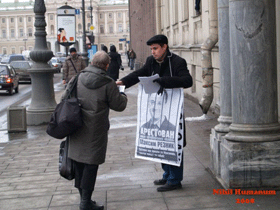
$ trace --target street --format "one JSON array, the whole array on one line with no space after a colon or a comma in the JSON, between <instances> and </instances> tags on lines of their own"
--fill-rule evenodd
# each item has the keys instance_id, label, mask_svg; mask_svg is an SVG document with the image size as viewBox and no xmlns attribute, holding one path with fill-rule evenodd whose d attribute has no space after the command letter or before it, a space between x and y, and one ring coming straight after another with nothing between
<instances>
[{"instance_id":1,"label":"street","mask_svg":"<svg viewBox=\"0 0 280 210\"><path fill-rule=\"evenodd\" d=\"M31 100L31 88L32 90L31 84L25 83L21 83L19 86L19 92L9 96L8 92L2 91L0 93L0 132L6 130L7 128L7 109L9 106L16 105L22 105L27 106L30 104ZM54 74L54 91L58 91L65 87L64 86L61 81L62 75L60 74ZM0 141L1 143L5 140L1 139Z\"/></svg>"}]
</instances>

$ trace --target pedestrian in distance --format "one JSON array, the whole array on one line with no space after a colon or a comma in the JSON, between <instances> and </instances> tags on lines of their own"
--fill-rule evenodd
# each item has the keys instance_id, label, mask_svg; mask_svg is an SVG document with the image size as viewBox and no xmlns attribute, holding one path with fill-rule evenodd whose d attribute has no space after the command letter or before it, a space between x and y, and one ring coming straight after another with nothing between
<instances>
[{"instance_id":1,"label":"pedestrian in distance","mask_svg":"<svg viewBox=\"0 0 280 210\"><path fill-rule=\"evenodd\" d=\"M128 67L130 67L130 59L129 54L130 50L129 49L126 53L128 60Z\"/></svg>"},{"instance_id":2,"label":"pedestrian in distance","mask_svg":"<svg viewBox=\"0 0 280 210\"><path fill-rule=\"evenodd\" d=\"M111 45L109 55L111 59L111 62L108 69L107 73L110 77L116 81L119 77L119 69L122 68L122 62L120 54L116 51L116 47L113 45Z\"/></svg>"},{"instance_id":3,"label":"pedestrian in distance","mask_svg":"<svg viewBox=\"0 0 280 210\"><path fill-rule=\"evenodd\" d=\"M106 51L104 52L108 53L108 50L107 46L103 45L102 44L101 50Z\"/></svg>"},{"instance_id":4,"label":"pedestrian in distance","mask_svg":"<svg viewBox=\"0 0 280 210\"><path fill-rule=\"evenodd\" d=\"M91 200L94 189L99 165L104 163L105 161L108 140L109 120L109 110L122 111L126 108L127 102L127 98L124 93L120 93L115 81L106 74L110 61L109 55L103 51L98 51L94 56L90 65L80 72L77 84L77 98L81 104L83 125L82 128L70 136L68 156L74 161L75 175L75 186L79 191L81 197L80 206L80 210L103 210L105 206L95 203L97 202ZM70 89L74 79L74 77L69 83L65 92Z\"/></svg>"},{"instance_id":5,"label":"pedestrian in distance","mask_svg":"<svg viewBox=\"0 0 280 210\"><path fill-rule=\"evenodd\" d=\"M86 67L85 61L82 58L82 56L78 55L76 49L74 48L72 48L68 51L70 52L70 56L67 57L63 66L63 84L67 84L71 79L73 77L79 73L82 70Z\"/></svg>"},{"instance_id":6,"label":"pedestrian in distance","mask_svg":"<svg viewBox=\"0 0 280 210\"><path fill-rule=\"evenodd\" d=\"M125 77L116 82L117 85L125 85L126 89L134 85L139 82L139 77L144 77L151 76L155 74L159 74L159 78L155 79L154 82L157 82L161 87L158 94L162 94L164 88L187 88L191 87L193 83L191 75L189 73L185 59L184 59L173 53L169 50L167 37L164 35L156 35L151 38L147 41L147 45L150 46L151 51L152 55L147 58L146 62L142 68L131 73ZM179 167L171 165L166 164L162 164L162 168L164 172L162 178L154 181L154 185L163 185L157 188L157 191L161 192L179 189L182 188L181 182L183 179L183 157L181 163ZM186 144L186 135L184 135L184 147ZM185 134L185 126L183 126L184 132Z\"/></svg>"},{"instance_id":7,"label":"pedestrian in distance","mask_svg":"<svg viewBox=\"0 0 280 210\"><path fill-rule=\"evenodd\" d=\"M134 68L135 61L136 57L136 54L132 48L129 52L130 64L130 70L133 70Z\"/></svg>"}]
</instances>

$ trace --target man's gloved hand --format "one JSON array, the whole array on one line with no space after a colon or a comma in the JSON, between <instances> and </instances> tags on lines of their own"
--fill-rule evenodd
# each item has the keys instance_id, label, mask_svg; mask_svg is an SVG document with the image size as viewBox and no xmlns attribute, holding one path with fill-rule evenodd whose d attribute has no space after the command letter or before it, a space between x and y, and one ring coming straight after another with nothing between
<instances>
[{"instance_id":1,"label":"man's gloved hand","mask_svg":"<svg viewBox=\"0 0 280 210\"><path fill-rule=\"evenodd\" d=\"M162 95L164 90L165 85L165 81L164 77L161 77L156 79L152 81L155 82L157 82L160 86L160 88L157 93L159 94L157 95Z\"/></svg>"}]
</instances>

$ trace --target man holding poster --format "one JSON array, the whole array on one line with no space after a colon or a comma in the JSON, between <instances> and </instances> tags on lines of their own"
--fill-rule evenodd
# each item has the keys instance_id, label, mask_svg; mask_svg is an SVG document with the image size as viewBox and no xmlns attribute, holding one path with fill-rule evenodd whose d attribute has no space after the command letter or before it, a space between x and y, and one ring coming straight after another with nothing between
<instances>
[{"instance_id":1,"label":"man holding poster","mask_svg":"<svg viewBox=\"0 0 280 210\"><path fill-rule=\"evenodd\" d=\"M138 83L139 81L139 77L146 77L158 74L159 78L152 80L159 84L161 88L158 92L159 96L163 97L166 93L168 97L173 95L170 91L174 88L180 91L178 88L187 88L192 86L192 78L188 70L186 61L177 55L170 52L168 45L168 38L164 35L156 35L147 41L147 45L149 45L153 56L148 57L144 66L138 70L131 73L115 83L118 85L124 85L128 88ZM181 182L183 178L183 157L179 166L169 164L161 160L164 173L162 179L153 181L155 185L164 185L156 189L161 192L178 189L182 187ZM156 140L166 146L172 147L172 141L167 145L166 142L162 141L163 134L160 129L154 128L146 129L147 135L145 133L144 126L142 132L143 130L142 137L138 131L139 141L142 141L152 148L148 154L153 156L153 152L157 152L157 148L162 145L155 145L155 141L149 141L145 138L148 134L153 135L153 139ZM170 104L177 104L173 102L171 96L169 99ZM174 152L170 151L166 148L166 153L174 154ZM168 132L169 139L171 139L172 132ZM179 124L178 119L174 119L175 123ZM185 136L184 134L184 146L186 145ZM183 124L183 134L185 130L184 123ZM176 152L178 146L174 145ZM156 109L149 111L156 112ZM171 112L171 109L164 112ZM169 128L173 127L169 123ZM181 115L180 120L184 119ZM175 136L179 136L176 132ZM173 129L166 129L168 130L174 130ZM174 95L180 95L179 93ZM180 110L183 107L179 107ZM166 134L164 133L164 139ZM162 122L164 122L164 117Z\"/></svg>"}]
</instances>

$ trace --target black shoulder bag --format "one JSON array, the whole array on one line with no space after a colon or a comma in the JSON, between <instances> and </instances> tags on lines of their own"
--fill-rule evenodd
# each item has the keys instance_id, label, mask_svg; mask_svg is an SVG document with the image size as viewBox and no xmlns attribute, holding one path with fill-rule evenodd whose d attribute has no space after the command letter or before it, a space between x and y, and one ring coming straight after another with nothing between
<instances>
[{"instance_id":1,"label":"black shoulder bag","mask_svg":"<svg viewBox=\"0 0 280 210\"><path fill-rule=\"evenodd\" d=\"M65 99L56 106L55 110L51 116L51 119L48 125L46 132L51 136L58 139L62 139L72 134L82 127L82 117L80 104L77 98L77 82L79 75L78 73L75 78L73 82L73 84ZM75 89L75 97L71 98L71 94L74 89Z\"/></svg>"},{"instance_id":2,"label":"black shoulder bag","mask_svg":"<svg viewBox=\"0 0 280 210\"><path fill-rule=\"evenodd\" d=\"M71 180L75 178L75 173L74 164L72 159L68 158L68 150L70 138L69 135L66 140L61 142L60 146L59 155L59 174L63 177L68 180Z\"/></svg>"}]
</instances>

